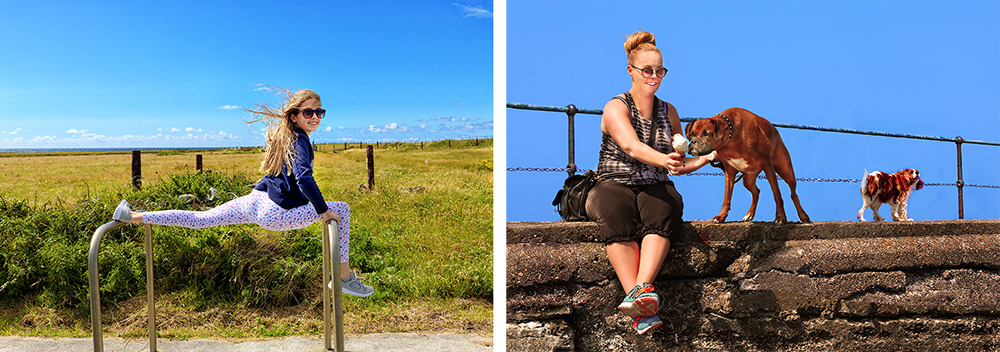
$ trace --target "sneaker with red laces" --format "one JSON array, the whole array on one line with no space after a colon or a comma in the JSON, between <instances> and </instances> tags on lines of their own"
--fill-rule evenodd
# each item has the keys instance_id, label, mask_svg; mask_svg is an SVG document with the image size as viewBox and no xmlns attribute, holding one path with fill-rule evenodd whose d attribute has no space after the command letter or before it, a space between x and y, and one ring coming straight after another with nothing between
<instances>
[{"instance_id":1,"label":"sneaker with red laces","mask_svg":"<svg viewBox=\"0 0 1000 352\"><path fill-rule=\"evenodd\" d=\"M657 312L660 299L658 295L654 292L654 287L648 283L644 283L634 287L617 308L622 312L633 318L647 316L653 316Z\"/></svg>"},{"instance_id":2,"label":"sneaker with red laces","mask_svg":"<svg viewBox=\"0 0 1000 352\"><path fill-rule=\"evenodd\" d=\"M650 316L645 316L635 317L633 325L639 335L643 335L652 329L662 325L661 321L655 314Z\"/></svg>"}]
</instances>

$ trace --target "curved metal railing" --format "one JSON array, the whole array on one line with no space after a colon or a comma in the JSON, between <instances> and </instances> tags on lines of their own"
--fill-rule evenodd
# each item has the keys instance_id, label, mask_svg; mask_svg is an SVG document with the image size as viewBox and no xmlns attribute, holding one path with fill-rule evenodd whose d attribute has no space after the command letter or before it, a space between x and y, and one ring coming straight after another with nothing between
<instances>
[{"instance_id":1,"label":"curved metal railing","mask_svg":"<svg viewBox=\"0 0 1000 352\"><path fill-rule=\"evenodd\" d=\"M339 259L335 265L331 265L331 252L336 253L340 252L339 234L335 223L331 224L327 223L323 226L322 240L323 244L322 253L323 276L322 291L324 306L323 316L324 322L324 348L328 351L344 352L342 285L340 278L341 269ZM101 242L105 234L127 224L117 221L111 221L100 226L95 232L91 241L88 260L91 315L94 352L104 352L101 318L101 312L98 262ZM152 257L152 225L144 224L145 230L147 304L149 351L156 352L156 333ZM330 300L333 292L338 293L333 297L334 305L334 326L336 330L336 349L332 349L330 312L331 308ZM332 289L326 283L333 282ZM331 276L338 279L331 281Z\"/></svg>"}]
</instances>

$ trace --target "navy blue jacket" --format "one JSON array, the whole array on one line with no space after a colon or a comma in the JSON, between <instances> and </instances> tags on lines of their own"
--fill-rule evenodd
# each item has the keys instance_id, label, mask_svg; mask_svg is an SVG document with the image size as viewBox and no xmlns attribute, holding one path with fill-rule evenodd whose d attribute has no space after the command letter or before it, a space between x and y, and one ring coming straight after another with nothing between
<instances>
[{"instance_id":1,"label":"navy blue jacket","mask_svg":"<svg viewBox=\"0 0 1000 352\"><path fill-rule=\"evenodd\" d=\"M294 156L292 162L292 171L289 175L286 165L282 167L281 172L277 175L268 175L261 179L254 189L267 192L270 199L278 205L285 209L290 209L312 203L317 213L322 214L328 210L328 206L313 177L313 164L314 154L307 134L299 128L295 128L298 137L294 146Z\"/></svg>"}]
</instances>

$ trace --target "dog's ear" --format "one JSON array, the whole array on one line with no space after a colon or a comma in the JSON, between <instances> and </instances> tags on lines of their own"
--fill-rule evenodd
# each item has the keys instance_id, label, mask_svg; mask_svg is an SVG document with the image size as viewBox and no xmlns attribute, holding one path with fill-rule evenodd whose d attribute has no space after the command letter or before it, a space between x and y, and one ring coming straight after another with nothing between
<instances>
[{"instance_id":1,"label":"dog's ear","mask_svg":"<svg viewBox=\"0 0 1000 352\"><path fill-rule=\"evenodd\" d=\"M717 115L709 120L712 122L713 128L713 137L717 142L722 140L722 134L724 126L724 121Z\"/></svg>"},{"instance_id":2,"label":"dog's ear","mask_svg":"<svg viewBox=\"0 0 1000 352\"><path fill-rule=\"evenodd\" d=\"M693 129L693 125L697 120L698 119L695 120L690 122L685 125L684 129L684 133L687 139L691 139L692 138L691 133L692 127Z\"/></svg>"}]
</instances>

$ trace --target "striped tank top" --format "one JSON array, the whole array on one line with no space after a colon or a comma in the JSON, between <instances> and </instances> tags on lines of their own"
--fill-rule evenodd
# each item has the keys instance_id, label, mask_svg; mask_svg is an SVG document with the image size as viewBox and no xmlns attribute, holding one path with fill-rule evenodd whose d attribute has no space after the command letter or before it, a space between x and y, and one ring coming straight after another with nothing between
<instances>
[{"instance_id":1,"label":"striped tank top","mask_svg":"<svg viewBox=\"0 0 1000 352\"><path fill-rule=\"evenodd\" d=\"M597 172L599 176L603 176L628 186L646 186L669 181L669 173L667 169L643 163L627 154L614 140L609 134L603 134ZM631 123L639 140L649 146L650 131L654 123L658 126L654 138L653 149L665 154L673 152L672 141L672 127L667 116L667 104L654 96L654 110L652 122L640 116L630 94L626 93L615 97L625 103L631 111Z\"/></svg>"}]
</instances>

